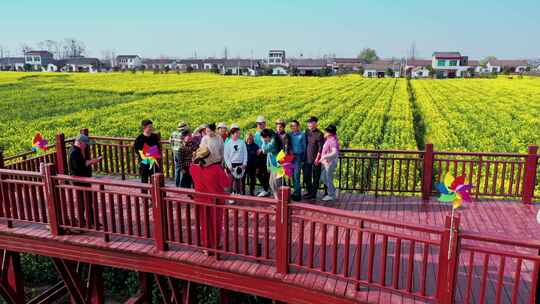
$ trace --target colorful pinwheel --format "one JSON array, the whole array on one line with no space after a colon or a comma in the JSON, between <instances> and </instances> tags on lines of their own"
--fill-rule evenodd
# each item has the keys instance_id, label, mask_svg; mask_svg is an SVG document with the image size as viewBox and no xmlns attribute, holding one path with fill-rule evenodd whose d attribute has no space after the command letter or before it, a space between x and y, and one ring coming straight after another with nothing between
<instances>
[{"instance_id":1,"label":"colorful pinwheel","mask_svg":"<svg viewBox=\"0 0 540 304\"><path fill-rule=\"evenodd\" d=\"M453 209L456 209L460 207L462 201L472 202L469 191L472 189L472 185L468 184L465 184L465 176L460 176L455 178L449 173L447 173L444 178L444 181L436 184L436 188L440 193L439 201L444 202L453 202Z\"/></svg>"},{"instance_id":2,"label":"colorful pinwheel","mask_svg":"<svg viewBox=\"0 0 540 304\"><path fill-rule=\"evenodd\" d=\"M139 150L139 154L140 154L142 160L141 163L144 164L148 165L151 170L155 167L153 166L159 166L158 161L161 157L158 146L149 146L145 144L144 143L143 150Z\"/></svg>"},{"instance_id":3,"label":"colorful pinwheel","mask_svg":"<svg viewBox=\"0 0 540 304\"><path fill-rule=\"evenodd\" d=\"M40 132L36 132L36 133L33 138L32 143L32 148L31 148L33 152L44 151L48 150L47 144L48 146L48 141L44 138Z\"/></svg>"},{"instance_id":4,"label":"colorful pinwheel","mask_svg":"<svg viewBox=\"0 0 540 304\"><path fill-rule=\"evenodd\" d=\"M295 168L294 162L294 155L286 154L282 149L276 156L270 155L270 171L274 173L279 177L284 177L289 178L293 176L293 172Z\"/></svg>"}]
</instances>

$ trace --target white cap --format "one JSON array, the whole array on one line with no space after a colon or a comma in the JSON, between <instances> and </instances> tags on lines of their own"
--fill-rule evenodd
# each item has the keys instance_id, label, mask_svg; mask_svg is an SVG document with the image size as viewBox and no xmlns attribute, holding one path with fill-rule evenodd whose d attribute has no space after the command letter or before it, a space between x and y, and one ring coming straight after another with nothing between
<instances>
[{"instance_id":1,"label":"white cap","mask_svg":"<svg viewBox=\"0 0 540 304\"><path fill-rule=\"evenodd\" d=\"M231 126L231 129L240 129L239 125L237 123L233 123Z\"/></svg>"},{"instance_id":2,"label":"white cap","mask_svg":"<svg viewBox=\"0 0 540 304\"><path fill-rule=\"evenodd\" d=\"M256 123L263 123L267 121L265 119L264 116L258 116L256 120Z\"/></svg>"},{"instance_id":3,"label":"white cap","mask_svg":"<svg viewBox=\"0 0 540 304\"><path fill-rule=\"evenodd\" d=\"M217 128L227 128L227 126L224 122L220 122L219 124L218 122Z\"/></svg>"}]
</instances>

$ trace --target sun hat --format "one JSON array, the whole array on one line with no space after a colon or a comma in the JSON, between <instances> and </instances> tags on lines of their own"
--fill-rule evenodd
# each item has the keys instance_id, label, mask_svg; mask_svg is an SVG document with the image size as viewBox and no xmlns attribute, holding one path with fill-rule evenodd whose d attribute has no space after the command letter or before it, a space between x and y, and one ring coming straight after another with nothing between
<instances>
[{"instance_id":1,"label":"sun hat","mask_svg":"<svg viewBox=\"0 0 540 304\"><path fill-rule=\"evenodd\" d=\"M238 179L242 178L245 172L245 171L241 166L237 166L231 170L231 174L234 178Z\"/></svg>"},{"instance_id":2,"label":"sun hat","mask_svg":"<svg viewBox=\"0 0 540 304\"><path fill-rule=\"evenodd\" d=\"M233 123L231 126L231 129L240 129L239 125L237 123Z\"/></svg>"},{"instance_id":3,"label":"sun hat","mask_svg":"<svg viewBox=\"0 0 540 304\"><path fill-rule=\"evenodd\" d=\"M75 141L82 142L86 144L87 145L91 145L95 144L95 142L94 140L90 140L89 137L83 134L79 134L75 139Z\"/></svg>"},{"instance_id":4,"label":"sun hat","mask_svg":"<svg viewBox=\"0 0 540 304\"><path fill-rule=\"evenodd\" d=\"M266 121L264 117L265 116L259 115L256 120L256 123L265 123Z\"/></svg>"},{"instance_id":5,"label":"sun hat","mask_svg":"<svg viewBox=\"0 0 540 304\"><path fill-rule=\"evenodd\" d=\"M177 125L177 129L180 131L181 131L187 128L188 127L186 123L185 122L181 122Z\"/></svg>"},{"instance_id":6,"label":"sun hat","mask_svg":"<svg viewBox=\"0 0 540 304\"><path fill-rule=\"evenodd\" d=\"M202 161L203 161L210 156L210 151L207 146L200 146L196 151L193 158L193 162L195 163L199 163Z\"/></svg>"},{"instance_id":7,"label":"sun hat","mask_svg":"<svg viewBox=\"0 0 540 304\"><path fill-rule=\"evenodd\" d=\"M218 130L220 128L225 128L226 130L227 126L224 122L219 122L217 126Z\"/></svg>"}]
</instances>

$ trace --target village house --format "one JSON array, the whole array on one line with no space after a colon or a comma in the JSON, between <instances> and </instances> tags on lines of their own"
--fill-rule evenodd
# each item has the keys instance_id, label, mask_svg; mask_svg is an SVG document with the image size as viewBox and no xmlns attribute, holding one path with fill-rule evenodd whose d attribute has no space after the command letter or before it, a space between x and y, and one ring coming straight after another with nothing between
<instances>
[{"instance_id":1,"label":"village house","mask_svg":"<svg viewBox=\"0 0 540 304\"><path fill-rule=\"evenodd\" d=\"M147 70L172 70L176 69L177 65L177 61L173 59L166 59L162 58L160 59L143 59L142 62L142 66Z\"/></svg>"},{"instance_id":2,"label":"village house","mask_svg":"<svg viewBox=\"0 0 540 304\"><path fill-rule=\"evenodd\" d=\"M362 70L363 66L368 63L365 60L357 58L334 58L330 60L330 65L334 72L335 73L349 73L358 72Z\"/></svg>"},{"instance_id":3,"label":"village house","mask_svg":"<svg viewBox=\"0 0 540 304\"><path fill-rule=\"evenodd\" d=\"M267 64L271 66L275 65L282 66L286 66L287 64L286 55L285 50L269 50L267 61Z\"/></svg>"},{"instance_id":4,"label":"village house","mask_svg":"<svg viewBox=\"0 0 540 304\"><path fill-rule=\"evenodd\" d=\"M486 68L488 72L493 73L501 73L507 71L513 73L522 73L526 71L528 66L527 60L501 60L496 59L490 60L486 63Z\"/></svg>"},{"instance_id":5,"label":"village house","mask_svg":"<svg viewBox=\"0 0 540 304\"><path fill-rule=\"evenodd\" d=\"M434 73L437 78L449 78L464 77L468 75L468 69L469 69L467 56L463 56L458 52L434 52L432 58L432 66Z\"/></svg>"},{"instance_id":6,"label":"village house","mask_svg":"<svg viewBox=\"0 0 540 304\"><path fill-rule=\"evenodd\" d=\"M370 78L381 78L388 77L397 78L401 76L401 63L397 61L393 60L377 60L373 62L364 66L364 71L363 76Z\"/></svg>"},{"instance_id":7,"label":"village house","mask_svg":"<svg viewBox=\"0 0 540 304\"><path fill-rule=\"evenodd\" d=\"M247 59L226 59L219 72L224 75L233 75L254 76L259 75L260 73L261 64L259 60Z\"/></svg>"},{"instance_id":8,"label":"village house","mask_svg":"<svg viewBox=\"0 0 540 304\"><path fill-rule=\"evenodd\" d=\"M24 64L30 67L31 70L37 71L46 70L49 63L54 62L54 58L52 53L48 51L40 50L33 51L29 51L24 53Z\"/></svg>"},{"instance_id":9,"label":"village house","mask_svg":"<svg viewBox=\"0 0 540 304\"><path fill-rule=\"evenodd\" d=\"M25 59L24 57L3 57L5 58L0 58L0 70L3 71L24 71Z\"/></svg>"},{"instance_id":10,"label":"village house","mask_svg":"<svg viewBox=\"0 0 540 304\"><path fill-rule=\"evenodd\" d=\"M288 59L287 63L289 66L289 71L293 74L297 75L306 76L321 75L324 69L330 68L328 60L324 59L316 59L304 58L296 59L290 58L292 59Z\"/></svg>"},{"instance_id":11,"label":"village house","mask_svg":"<svg viewBox=\"0 0 540 304\"><path fill-rule=\"evenodd\" d=\"M95 58L81 57L71 58L63 60L63 64L62 71L71 72L97 72L101 70L102 65L99 59Z\"/></svg>"},{"instance_id":12,"label":"village house","mask_svg":"<svg viewBox=\"0 0 540 304\"><path fill-rule=\"evenodd\" d=\"M202 68L205 71L212 71L210 70L220 71L222 70L226 62L226 60L224 59L210 58L206 58L208 59L203 59Z\"/></svg>"},{"instance_id":13,"label":"village house","mask_svg":"<svg viewBox=\"0 0 540 304\"><path fill-rule=\"evenodd\" d=\"M116 58L116 67L117 67L123 70L129 69L129 70L133 69L137 69L141 67L142 65L142 60L140 56L136 55L118 55Z\"/></svg>"},{"instance_id":14,"label":"village house","mask_svg":"<svg viewBox=\"0 0 540 304\"><path fill-rule=\"evenodd\" d=\"M430 76L430 72L429 68L431 65L431 60L425 59L407 59L404 64L403 70L404 74L406 77L417 78L426 78Z\"/></svg>"}]
</instances>

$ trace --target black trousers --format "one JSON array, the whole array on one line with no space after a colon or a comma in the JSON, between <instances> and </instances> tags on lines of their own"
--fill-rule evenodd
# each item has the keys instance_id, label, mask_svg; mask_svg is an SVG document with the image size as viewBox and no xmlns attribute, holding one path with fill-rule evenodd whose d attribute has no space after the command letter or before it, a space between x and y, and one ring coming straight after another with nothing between
<instances>
[{"instance_id":1,"label":"black trousers","mask_svg":"<svg viewBox=\"0 0 540 304\"><path fill-rule=\"evenodd\" d=\"M243 194L246 194L245 187L249 185L249 195L255 196L255 191L257 171L257 167L255 166L248 166L245 173L243 179L244 179L243 186L244 184L244 189Z\"/></svg>"},{"instance_id":2,"label":"black trousers","mask_svg":"<svg viewBox=\"0 0 540 304\"><path fill-rule=\"evenodd\" d=\"M93 194L91 190L76 190L76 196L78 212L77 218L78 218L80 227L85 227L90 228L94 227L95 222L94 215L94 208L93 204L94 204ZM73 185L79 187L86 187L91 188L91 184L74 182Z\"/></svg>"},{"instance_id":3,"label":"black trousers","mask_svg":"<svg viewBox=\"0 0 540 304\"><path fill-rule=\"evenodd\" d=\"M304 163L304 180L306 187L306 189L309 195L315 196L319 187L320 182L321 170L321 164L317 165L308 163Z\"/></svg>"},{"instance_id":4,"label":"black trousers","mask_svg":"<svg viewBox=\"0 0 540 304\"><path fill-rule=\"evenodd\" d=\"M266 155L261 153L259 156L257 164L257 174L256 174L259 181L264 190L264 191L268 192L269 190L269 183L270 175L267 169L266 160L267 156Z\"/></svg>"},{"instance_id":5,"label":"black trousers","mask_svg":"<svg viewBox=\"0 0 540 304\"><path fill-rule=\"evenodd\" d=\"M160 167L159 167L156 165L155 164L151 170L148 165L144 164L140 164L139 167L139 175L140 173L141 182L146 184L149 183L149 180L152 175L156 173L160 173L161 172Z\"/></svg>"}]
</instances>

